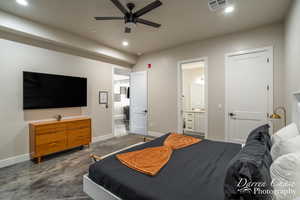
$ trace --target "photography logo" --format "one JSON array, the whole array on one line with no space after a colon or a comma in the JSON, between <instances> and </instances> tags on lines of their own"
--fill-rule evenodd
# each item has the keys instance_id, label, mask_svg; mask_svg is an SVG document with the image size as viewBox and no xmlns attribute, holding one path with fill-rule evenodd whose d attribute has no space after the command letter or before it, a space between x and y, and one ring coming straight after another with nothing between
<instances>
[{"instance_id":1,"label":"photography logo","mask_svg":"<svg viewBox=\"0 0 300 200\"><path fill-rule=\"evenodd\" d=\"M268 185L264 182L253 182L249 181L245 178L241 178L237 185L237 191L242 194L250 194L250 193L254 194L257 190L257 188L266 188L267 186Z\"/></svg>"},{"instance_id":2,"label":"photography logo","mask_svg":"<svg viewBox=\"0 0 300 200\"><path fill-rule=\"evenodd\" d=\"M269 184L265 182L254 182L250 181L245 178L241 178L237 185L237 191L241 194L265 195L276 196L287 196L291 197L290 199L300 200L299 196L295 199L296 194L295 187L295 182L290 182L274 180Z\"/></svg>"},{"instance_id":3,"label":"photography logo","mask_svg":"<svg viewBox=\"0 0 300 200\"><path fill-rule=\"evenodd\" d=\"M252 189L247 187L242 187L244 188L241 188L237 190L238 192L243 194L248 193L252 193Z\"/></svg>"}]
</instances>

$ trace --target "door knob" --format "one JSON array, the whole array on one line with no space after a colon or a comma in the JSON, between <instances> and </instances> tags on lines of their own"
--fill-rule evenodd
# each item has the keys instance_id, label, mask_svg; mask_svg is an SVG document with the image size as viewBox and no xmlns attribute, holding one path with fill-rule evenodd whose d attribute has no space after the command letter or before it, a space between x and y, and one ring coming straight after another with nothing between
<instances>
[{"instance_id":1,"label":"door knob","mask_svg":"<svg viewBox=\"0 0 300 200\"><path fill-rule=\"evenodd\" d=\"M229 113L229 116L233 117L233 116L237 115L233 113Z\"/></svg>"},{"instance_id":2,"label":"door knob","mask_svg":"<svg viewBox=\"0 0 300 200\"><path fill-rule=\"evenodd\" d=\"M148 110L144 110L144 113L148 113Z\"/></svg>"}]
</instances>

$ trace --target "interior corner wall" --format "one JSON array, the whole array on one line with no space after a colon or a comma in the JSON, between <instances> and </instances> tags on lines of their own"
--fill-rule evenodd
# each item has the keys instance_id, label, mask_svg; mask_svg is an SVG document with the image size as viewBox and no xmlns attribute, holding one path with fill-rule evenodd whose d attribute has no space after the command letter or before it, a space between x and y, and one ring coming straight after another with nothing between
<instances>
[{"instance_id":1,"label":"interior corner wall","mask_svg":"<svg viewBox=\"0 0 300 200\"><path fill-rule=\"evenodd\" d=\"M149 127L150 131L167 133L173 131L177 131L177 125L178 121L177 114L177 69L178 61L193 59L203 57L208 57L208 115L209 119L208 132L208 137L211 139L223 140L225 137L225 113L224 109L225 101L225 54L250 49L270 46L274 46L274 106L283 105L284 103L283 69L284 61L284 28L283 24L279 23L255 29L223 36L202 41L195 42L170 49L152 53L141 56L137 63L133 68L134 71L149 70ZM152 64L152 68L147 70L147 64ZM221 104L222 108L217 107Z\"/></svg>"},{"instance_id":2,"label":"interior corner wall","mask_svg":"<svg viewBox=\"0 0 300 200\"><path fill-rule=\"evenodd\" d=\"M286 92L285 96L286 98L287 116L288 122L292 122L293 114L297 113L296 107L293 107L293 97L292 93L300 90L300 36L299 38L300 32L300 0L294 0L291 5L289 13L286 19L285 28L285 55L286 59L285 66L285 84Z\"/></svg>"},{"instance_id":3,"label":"interior corner wall","mask_svg":"<svg viewBox=\"0 0 300 200\"><path fill-rule=\"evenodd\" d=\"M98 100L98 92L102 90L112 92L112 68L114 65L102 62L49 50L11 41L0 38L0 92L1 96L0 103L0 122L1 126L0 137L0 160L6 159L12 157L29 153L29 138L28 123L32 120L37 120L53 118L54 115L61 114L64 116L89 115L92 119L93 138L105 135L112 134L112 118L111 120L112 111L111 106L107 110L104 105L99 105ZM83 77L88 78L88 107L79 108L45 109L37 110L32 110L24 111L22 103L23 96L22 85L22 71L29 71L56 74Z\"/></svg>"}]
</instances>

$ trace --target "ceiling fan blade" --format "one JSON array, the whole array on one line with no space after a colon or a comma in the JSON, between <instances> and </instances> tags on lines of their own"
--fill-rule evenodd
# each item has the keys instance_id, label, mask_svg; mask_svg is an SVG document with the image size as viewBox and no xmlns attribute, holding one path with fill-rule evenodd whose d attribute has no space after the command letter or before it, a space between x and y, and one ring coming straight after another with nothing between
<instances>
[{"instance_id":1,"label":"ceiling fan blade","mask_svg":"<svg viewBox=\"0 0 300 200\"><path fill-rule=\"evenodd\" d=\"M136 17L139 17L145 14L158 7L162 5L162 2L158 0L155 1L151 3L145 7L141 9L134 13L135 18Z\"/></svg>"},{"instance_id":2,"label":"ceiling fan blade","mask_svg":"<svg viewBox=\"0 0 300 200\"><path fill-rule=\"evenodd\" d=\"M131 28L127 27L125 27L125 33L131 33Z\"/></svg>"},{"instance_id":3,"label":"ceiling fan blade","mask_svg":"<svg viewBox=\"0 0 300 200\"><path fill-rule=\"evenodd\" d=\"M96 20L122 20L125 18L123 17L95 17Z\"/></svg>"},{"instance_id":4,"label":"ceiling fan blade","mask_svg":"<svg viewBox=\"0 0 300 200\"><path fill-rule=\"evenodd\" d=\"M161 27L161 24L160 24L146 20L142 19L138 18L140 19L137 19L137 22L145 25L151 26L157 28Z\"/></svg>"},{"instance_id":5,"label":"ceiling fan blade","mask_svg":"<svg viewBox=\"0 0 300 200\"><path fill-rule=\"evenodd\" d=\"M113 2L111 3L115 3L114 4L124 15L128 15L129 13L127 9L121 4L119 0L110 0Z\"/></svg>"}]
</instances>

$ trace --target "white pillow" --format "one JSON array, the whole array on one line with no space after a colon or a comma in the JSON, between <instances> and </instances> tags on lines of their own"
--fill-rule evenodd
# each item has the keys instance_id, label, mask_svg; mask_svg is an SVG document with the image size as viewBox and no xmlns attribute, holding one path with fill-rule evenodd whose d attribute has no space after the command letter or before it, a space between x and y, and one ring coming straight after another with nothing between
<instances>
[{"instance_id":1,"label":"white pillow","mask_svg":"<svg viewBox=\"0 0 300 200\"><path fill-rule=\"evenodd\" d=\"M279 157L286 154L290 153L294 153L300 151L300 135L297 136L286 140L281 140L281 141L274 144L271 149L271 155L274 162L278 157Z\"/></svg>"},{"instance_id":2,"label":"white pillow","mask_svg":"<svg viewBox=\"0 0 300 200\"><path fill-rule=\"evenodd\" d=\"M270 172L272 180L272 185L274 189L274 194L276 198L276 200L293 200L300 195L300 152L296 152L298 153L292 153L284 155L280 157L274 162L273 163L270 168Z\"/></svg>"},{"instance_id":3,"label":"white pillow","mask_svg":"<svg viewBox=\"0 0 300 200\"><path fill-rule=\"evenodd\" d=\"M272 145L273 145L281 141L281 140L285 140L291 138L292 138L299 135L299 132L296 124L294 123L292 123L287 126L283 128L278 131L271 137Z\"/></svg>"}]
</instances>

